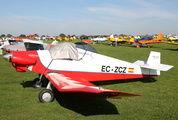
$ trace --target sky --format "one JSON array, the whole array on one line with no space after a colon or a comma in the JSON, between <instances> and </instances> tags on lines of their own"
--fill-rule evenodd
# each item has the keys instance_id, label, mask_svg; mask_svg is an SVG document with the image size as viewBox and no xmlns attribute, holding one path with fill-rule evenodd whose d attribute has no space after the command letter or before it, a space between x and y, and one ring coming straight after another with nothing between
<instances>
[{"instance_id":1,"label":"sky","mask_svg":"<svg viewBox=\"0 0 178 120\"><path fill-rule=\"evenodd\" d=\"M141 35L152 35L157 34L160 32L165 35L174 34L178 34L178 0L0 0L0 35L5 34L5 35L10 34L14 36L18 36L22 34L28 35L33 34L55 36L59 36L62 32L66 35L108 35L112 34Z\"/></svg>"}]
</instances>

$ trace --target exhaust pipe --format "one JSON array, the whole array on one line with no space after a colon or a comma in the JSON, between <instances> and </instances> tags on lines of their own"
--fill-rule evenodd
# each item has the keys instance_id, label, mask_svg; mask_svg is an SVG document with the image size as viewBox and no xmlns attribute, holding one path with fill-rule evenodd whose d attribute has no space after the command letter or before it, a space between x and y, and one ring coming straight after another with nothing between
<instances>
[{"instance_id":1,"label":"exhaust pipe","mask_svg":"<svg viewBox=\"0 0 178 120\"><path fill-rule=\"evenodd\" d=\"M11 62L12 60L12 53L7 53L9 54L5 54L3 57L6 61Z\"/></svg>"}]
</instances>

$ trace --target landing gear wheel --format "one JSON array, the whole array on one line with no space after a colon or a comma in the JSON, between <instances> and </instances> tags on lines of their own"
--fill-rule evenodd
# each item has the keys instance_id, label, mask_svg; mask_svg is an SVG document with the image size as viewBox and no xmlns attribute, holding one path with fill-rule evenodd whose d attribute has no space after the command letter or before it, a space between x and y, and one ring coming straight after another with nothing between
<instances>
[{"instance_id":1,"label":"landing gear wheel","mask_svg":"<svg viewBox=\"0 0 178 120\"><path fill-rule=\"evenodd\" d=\"M54 99L54 93L49 89L45 89L40 92L38 98L39 96L39 101L43 103L48 103L53 101Z\"/></svg>"},{"instance_id":2,"label":"landing gear wheel","mask_svg":"<svg viewBox=\"0 0 178 120\"><path fill-rule=\"evenodd\" d=\"M40 84L38 84L39 80L39 78L37 78L33 80L33 87L36 88L41 88L43 86L43 82L41 80Z\"/></svg>"},{"instance_id":3,"label":"landing gear wheel","mask_svg":"<svg viewBox=\"0 0 178 120\"><path fill-rule=\"evenodd\" d=\"M151 48L153 46L148 46L148 48Z\"/></svg>"}]
</instances>

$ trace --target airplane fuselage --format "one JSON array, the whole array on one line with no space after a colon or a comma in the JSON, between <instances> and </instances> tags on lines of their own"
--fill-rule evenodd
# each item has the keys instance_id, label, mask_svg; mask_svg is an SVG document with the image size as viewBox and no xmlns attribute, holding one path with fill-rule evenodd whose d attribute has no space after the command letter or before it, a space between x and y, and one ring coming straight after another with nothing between
<instances>
[{"instance_id":1,"label":"airplane fuselage","mask_svg":"<svg viewBox=\"0 0 178 120\"><path fill-rule=\"evenodd\" d=\"M89 81L94 81L113 80L126 79L141 78L148 77L157 76L160 74L155 70L150 70L143 68L142 68L138 65L120 60L95 53L87 51L86 53L83 49L78 49L78 55L79 60L53 60L48 50L38 51L32 53L34 54L29 56L38 56L36 60L36 64L35 65L31 65L27 68L30 70L37 73L44 74L45 71L53 71L58 72L64 75L67 74L88 80Z\"/></svg>"}]
</instances>

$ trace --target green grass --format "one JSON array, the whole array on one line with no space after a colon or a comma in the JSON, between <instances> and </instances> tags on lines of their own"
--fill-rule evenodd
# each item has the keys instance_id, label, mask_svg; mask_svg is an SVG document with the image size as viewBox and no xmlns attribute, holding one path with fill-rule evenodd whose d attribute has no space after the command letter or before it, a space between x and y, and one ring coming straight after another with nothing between
<instances>
[{"instance_id":1,"label":"green grass","mask_svg":"<svg viewBox=\"0 0 178 120\"><path fill-rule=\"evenodd\" d=\"M104 83L99 86L110 89L140 94L144 96L138 97L132 97L120 99L119 100L111 99L88 98L64 93L55 92L56 99L51 103L40 103L38 99L38 95L40 91L45 88L34 89L32 86L32 81L39 76L37 75L39 74L28 71L24 73L19 73L15 71L11 64L4 60L1 55L0 60L0 119L4 120L11 119L25 120L32 119L43 120L52 119L56 120L57 119L63 120L68 119L95 119L97 120L102 119L106 120L127 119L138 119L142 120L149 119L158 119L162 120L173 119L178 119L178 80L177 82L178 76L178 55L177 46L164 43L157 44L152 44L152 48L148 48L144 46L140 48L130 45L122 44L117 47L111 46L106 41L102 44L90 44L101 54L102 54L130 62L134 62L137 60L144 60L146 61L149 55L150 51L154 51L161 52L161 63L164 64L174 65L175 67L166 72L161 72L161 76L153 78L155 82L151 82L149 78L143 79L137 79L117 81L113 81L108 84ZM74 40L73 42L81 41L79 40ZM46 42L50 43L53 41L48 41Z\"/></svg>"}]
</instances>

